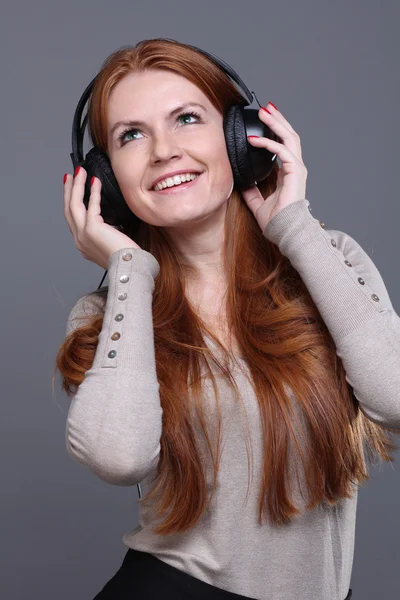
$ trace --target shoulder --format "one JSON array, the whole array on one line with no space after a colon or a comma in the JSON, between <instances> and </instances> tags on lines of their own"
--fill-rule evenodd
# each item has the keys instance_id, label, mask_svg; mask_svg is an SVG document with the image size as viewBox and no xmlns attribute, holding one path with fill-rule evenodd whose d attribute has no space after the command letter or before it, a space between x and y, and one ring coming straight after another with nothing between
<instances>
[{"instance_id":1,"label":"shoulder","mask_svg":"<svg viewBox=\"0 0 400 600\"><path fill-rule=\"evenodd\" d=\"M71 310L68 317L66 327L66 334L67 336L75 329L85 324L86 321L95 314L104 313L108 290L108 286L104 286L98 290L84 295L78 298Z\"/></svg>"}]
</instances>

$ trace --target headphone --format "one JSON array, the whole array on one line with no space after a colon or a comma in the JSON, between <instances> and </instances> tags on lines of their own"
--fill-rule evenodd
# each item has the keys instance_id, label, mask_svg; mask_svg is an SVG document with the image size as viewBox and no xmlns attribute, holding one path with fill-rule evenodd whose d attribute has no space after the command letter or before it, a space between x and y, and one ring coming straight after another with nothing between
<instances>
[{"instance_id":1,"label":"headphone","mask_svg":"<svg viewBox=\"0 0 400 600\"><path fill-rule=\"evenodd\" d=\"M241 88L246 101L242 104L234 104L229 106L224 116L223 125L227 151L234 178L234 185L245 190L266 179L271 172L277 155L271 153L268 149L255 147L249 144L246 136L251 135L263 136L279 142L278 136L264 123L258 117L258 108L250 108L255 98L260 108L261 107L254 93L250 91L236 72L225 62L213 54L197 47L185 44L209 58L216 64ZM91 81L80 98L75 111L72 128L72 151L70 155L74 170L81 165L87 172L83 202L87 210L90 196L90 182L93 175L101 180L101 215L105 223L119 228L125 234L126 226L130 227L130 237L135 241L135 234L141 221L127 205L113 172L109 158L102 150L95 146L83 158L83 141L88 115L81 121L84 107L88 100L97 76ZM97 289L101 287L108 270L106 270ZM168 38L163 38L169 41L175 41Z\"/></svg>"},{"instance_id":2,"label":"headphone","mask_svg":"<svg viewBox=\"0 0 400 600\"><path fill-rule=\"evenodd\" d=\"M234 185L242 189L248 189L267 178L271 172L277 155L264 148L258 148L250 145L247 139L248 135L264 136L279 142L279 137L264 123L258 117L258 108L250 108L255 100L261 106L254 93L250 91L236 72L225 62L215 55L192 45L185 45L208 57L228 75L241 89L244 103L229 105L223 119L223 127L228 155L234 178ZM141 221L132 211L126 203L112 169L108 156L95 145L83 158L83 141L88 115L81 121L84 108L89 97L97 76L92 79L83 93L77 105L74 115L72 129L72 151L70 155L74 170L80 165L87 171L83 202L88 210L91 177L94 176L101 180L101 215L105 223L116 227L124 233L129 226L130 236L135 242L135 234ZM106 270L97 289L101 287L108 270ZM140 499L141 497L140 485L137 484ZM165 37L166 41L177 41Z\"/></svg>"}]
</instances>

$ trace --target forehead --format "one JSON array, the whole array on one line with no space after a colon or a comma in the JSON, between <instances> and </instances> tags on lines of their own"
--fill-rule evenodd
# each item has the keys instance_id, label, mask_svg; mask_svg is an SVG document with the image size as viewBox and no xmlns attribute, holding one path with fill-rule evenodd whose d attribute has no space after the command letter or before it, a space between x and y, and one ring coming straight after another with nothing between
<instances>
[{"instance_id":1,"label":"forehead","mask_svg":"<svg viewBox=\"0 0 400 600\"><path fill-rule=\"evenodd\" d=\"M199 101L208 108L212 106L206 95L194 84L181 75L160 69L137 73L132 73L126 76L115 85L108 99L107 112L108 123L111 123L122 118L135 118L146 119L146 115L150 115L156 110L166 112L179 103L194 101Z\"/></svg>"}]
</instances>

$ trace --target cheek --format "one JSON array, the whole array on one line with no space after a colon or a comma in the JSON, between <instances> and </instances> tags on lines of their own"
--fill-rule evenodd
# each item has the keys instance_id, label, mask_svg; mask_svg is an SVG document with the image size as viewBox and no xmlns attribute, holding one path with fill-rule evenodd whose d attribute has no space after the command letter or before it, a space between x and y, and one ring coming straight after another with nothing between
<instances>
[{"instance_id":1,"label":"cheek","mask_svg":"<svg viewBox=\"0 0 400 600\"><path fill-rule=\"evenodd\" d=\"M128 196L131 195L133 190L135 190L140 183L140 176L139 169L137 166L133 170L132 165L133 161L132 157L129 157L128 151L123 157L121 154L112 166L114 174L117 180L123 194Z\"/></svg>"},{"instance_id":2,"label":"cheek","mask_svg":"<svg viewBox=\"0 0 400 600\"><path fill-rule=\"evenodd\" d=\"M212 165L215 165L214 172L215 179L223 186L228 185L230 186L233 180L233 174L226 147L225 139L223 138L219 140L219 143L214 146L213 159Z\"/></svg>"}]
</instances>

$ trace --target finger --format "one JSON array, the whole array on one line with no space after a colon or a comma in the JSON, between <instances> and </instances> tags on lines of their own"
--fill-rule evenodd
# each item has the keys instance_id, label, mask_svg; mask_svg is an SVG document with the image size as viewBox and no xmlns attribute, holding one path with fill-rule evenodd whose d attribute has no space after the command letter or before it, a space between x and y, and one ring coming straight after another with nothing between
<instances>
[{"instance_id":1,"label":"finger","mask_svg":"<svg viewBox=\"0 0 400 600\"><path fill-rule=\"evenodd\" d=\"M241 190L241 193L248 206L253 214L256 215L256 212L263 203L264 199L258 187L254 186L246 190Z\"/></svg>"},{"instance_id":2,"label":"finger","mask_svg":"<svg viewBox=\"0 0 400 600\"><path fill-rule=\"evenodd\" d=\"M265 147L271 152L277 155L281 160L283 164L299 164L304 165L301 159L285 145L268 138L262 136L256 137L249 136L248 139L251 144L257 147Z\"/></svg>"},{"instance_id":3,"label":"finger","mask_svg":"<svg viewBox=\"0 0 400 600\"><path fill-rule=\"evenodd\" d=\"M278 121L286 126L288 130L292 132L293 133L297 133L288 121L281 112L270 103L268 103L266 107L271 113Z\"/></svg>"},{"instance_id":4,"label":"finger","mask_svg":"<svg viewBox=\"0 0 400 600\"><path fill-rule=\"evenodd\" d=\"M293 129L289 130L285 123L277 119L274 115L270 114L264 110L260 108L259 113L260 120L267 124L270 129L280 137L283 142L295 156L301 157L301 148L300 139L297 133Z\"/></svg>"},{"instance_id":5,"label":"finger","mask_svg":"<svg viewBox=\"0 0 400 600\"><path fill-rule=\"evenodd\" d=\"M83 229L86 223L87 215L87 211L83 201L87 174L86 170L81 167L78 173L74 178L69 203L69 208L74 225L76 229L81 230Z\"/></svg>"},{"instance_id":6,"label":"finger","mask_svg":"<svg viewBox=\"0 0 400 600\"><path fill-rule=\"evenodd\" d=\"M70 200L73 184L73 178L70 174L66 174L67 176L65 181L63 190L64 204L64 216L67 222L69 228L72 234L75 235L75 224L71 214L70 205Z\"/></svg>"},{"instance_id":7,"label":"finger","mask_svg":"<svg viewBox=\"0 0 400 600\"><path fill-rule=\"evenodd\" d=\"M87 220L95 218L101 215L101 180L96 177L94 177L91 187L87 212Z\"/></svg>"}]
</instances>

